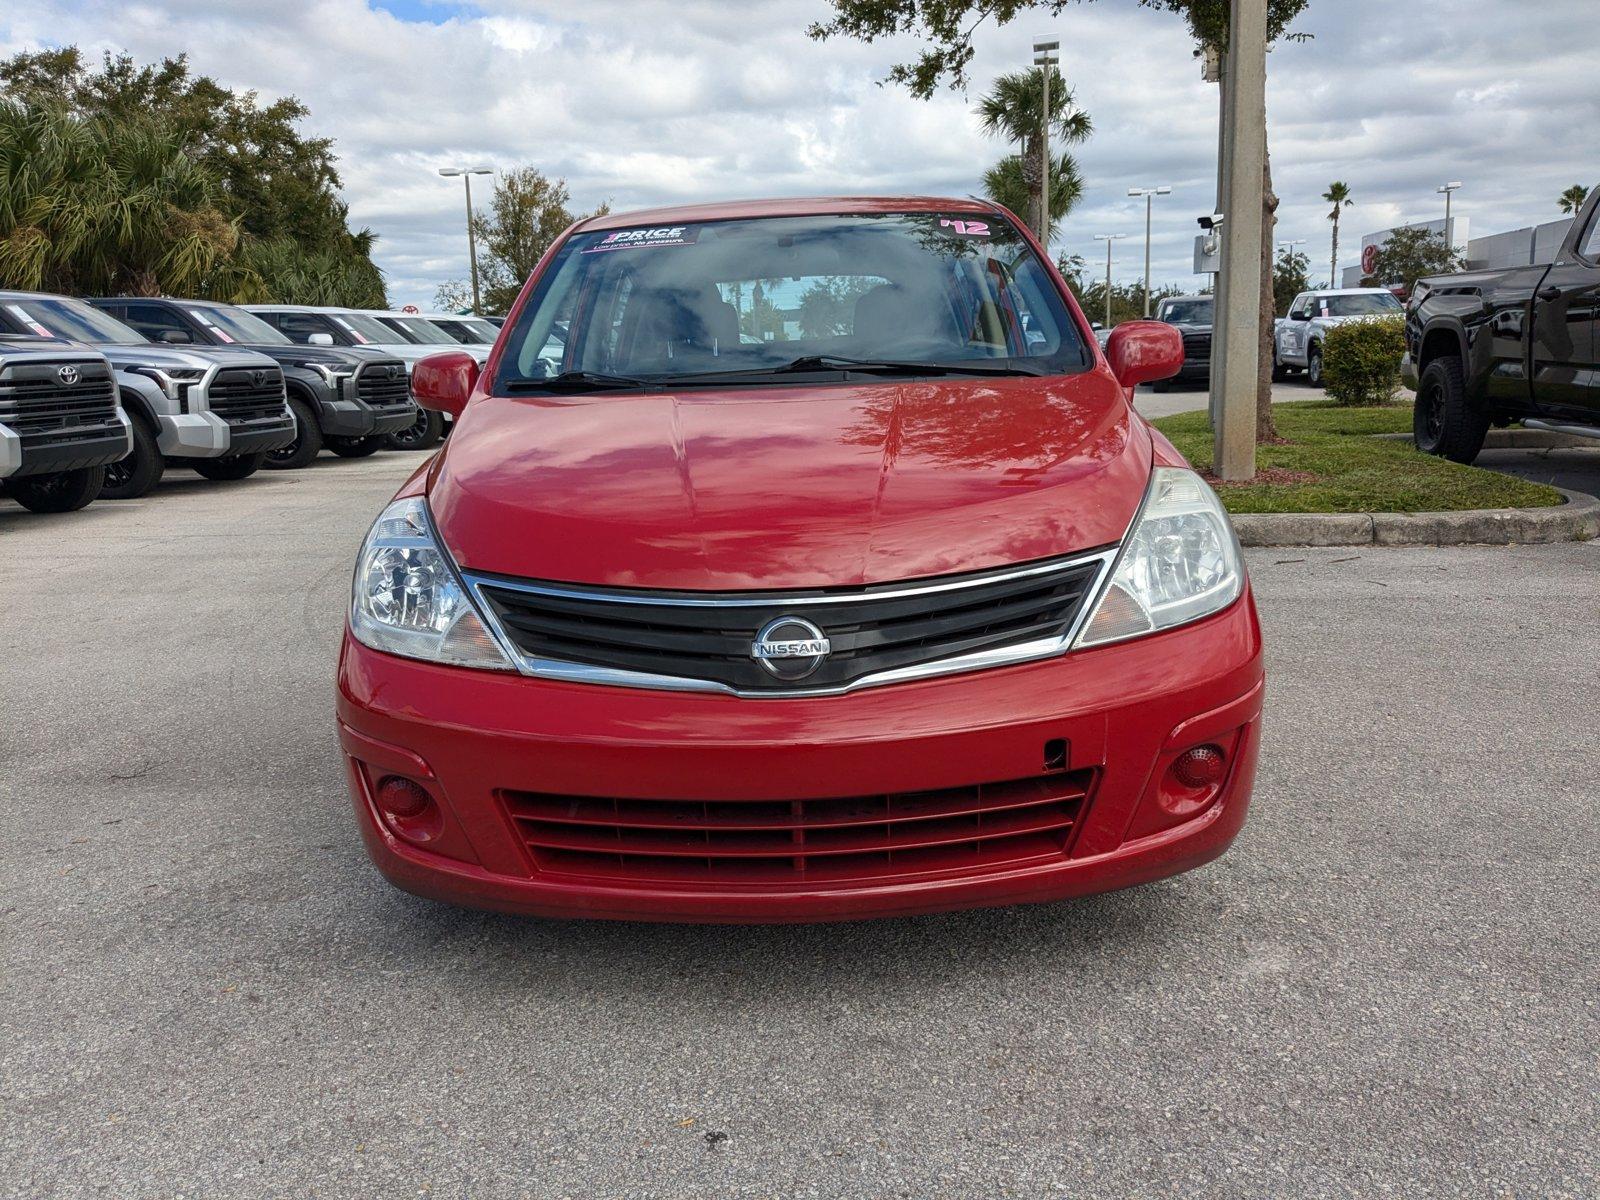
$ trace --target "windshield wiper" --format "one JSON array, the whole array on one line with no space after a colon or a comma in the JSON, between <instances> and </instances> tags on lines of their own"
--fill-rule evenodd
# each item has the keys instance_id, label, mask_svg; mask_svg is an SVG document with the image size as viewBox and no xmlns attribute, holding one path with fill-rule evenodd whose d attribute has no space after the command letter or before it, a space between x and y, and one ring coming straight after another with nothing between
<instances>
[{"instance_id":1,"label":"windshield wiper","mask_svg":"<svg viewBox=\"0 0 1600 1200\"><path fill-rule=\"evenodd\" d=\"M1044 371L1018 364L952 363L921 362L881 359L860 359L828 354L802 356L778 366L748 368L724 372L707 373L675 377L671 382L678 383L743 378L756 378L834 370L850 372L913 376L955 374L981 376L1042 376Z\"/></svg>"},{"instance_id":2,"label":"windshield wiper","mask_svg":"<svg viewBox=\"0 0 1600 1200\"><path fill-rule=\"evenodd\" d=\"M574 393L590 391L639 388L653 386L649 381L638 378L577 370L564 372L545 379L517 379L506 382L507 392L545 391Z\"/></svg>"}]
</instances>

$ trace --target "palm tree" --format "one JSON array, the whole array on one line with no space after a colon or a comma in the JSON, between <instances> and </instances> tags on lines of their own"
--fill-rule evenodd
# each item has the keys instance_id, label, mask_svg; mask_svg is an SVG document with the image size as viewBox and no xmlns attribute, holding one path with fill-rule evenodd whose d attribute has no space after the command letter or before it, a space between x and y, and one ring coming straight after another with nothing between
<instances>
[{"instance_id":1,"label":"palm tree","mask_svg":"<svg viewBox=\"0 0 1600 1200\"><path fill-rule=\"evenodd\" d=\"M987 198L1015 212L1022 212L1037 204L1038 197L1030 191L1023 155L1013 154L1003 158L987 171L983 178L984 192ZM1059 225L1082 198L1084 185L1077 163L1070 153L1063 151L1054 160L1050 183L1050 238L1054 238Z\"/></svg>"},{"instance_id":2,"label":"palm tree","mask_svg":"<svg viewBox=\"0 0 1600 1200\"><path fill-rule=\"evenodd\" d=\"M1022 145L1018 163L1026 191L1025 217L1035 230L1044 227L1040 202L1045 167L1042 134L1045 121L1043 87L1045 78L1038 69L1009 73L998 77L974 110L985 133ZM1049 67L1049 120L1051 139L1069 145L1083 142L1094 129L1089 115L1076 107L1073 93L1056 67ZM1052 218L1057 207L1052 196Z\"/></svg>"},{"instance_id":3,"label":"palm tree","mask_svg":"<svg viewBox=\"0 0 1600 1200\"><path fill-rule=\"evenodd\" d=\"M1558 202L1562 213L1576 214L1582 207L1588 198L1588 189L1581 185L1574 185L1564 191L1559 198Z\"/></svg>"},{"instance_id":4,"label":"palm tree","mask_svg":"<svg viewBox=\"0 0 1600 1200\"><path fill-rule=\"evenodd\" d=\"M1343 210L1354 205L1347 183L1336 181L1330 184L1328 191L1323 194L1322 199L1333 206L1328 218L1332 223L1332 268L1331 281L1333 286L1338 286L1338 267L1340 224Z\"/></svg>"}]
</instances>

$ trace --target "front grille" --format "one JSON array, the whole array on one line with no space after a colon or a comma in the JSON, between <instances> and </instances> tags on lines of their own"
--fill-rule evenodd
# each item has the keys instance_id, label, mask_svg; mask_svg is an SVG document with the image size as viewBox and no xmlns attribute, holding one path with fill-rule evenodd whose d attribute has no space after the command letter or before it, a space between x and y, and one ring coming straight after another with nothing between
<instances>
[{"instance_id":1,"label":"front grille","mask_svg":"<svg viewBox=\"0 0 1600 1200\"><path fill-rule=\"evenodd\" d=\"M227 368L218 372L209 389L208 400L211 411L230 424L239 424L284 416L286 406L283 378L280 367L275 366L256 368Z\"/></svg>"},{"instance_id":2,"label":"front grille","mask_svg":"<svg viewBox=\"0 0 1600 1200\"><path fill-rule=\"evenodd\" d=\"M54 446L103 437L108 428L119 426L117 388L105 362L24 361L10 364L0 371L0 422L17 433L24 446L46 442ZM69 366L77 372L76 382L64 383L59 372Z\"/></svg>"},{"instance_id":3,"label":"front grille","mask_svg":"<svg viewBox=\"0 0 1600 1200\"><path fill-rule=\"evenodd\" d=\"M500 793L507 812L537 871L668 884L749 884L844 883L941 873L1007 869L1063 858L1086 805L1095 773L1087 769L1007 782L903 794L783 801L640 800L566 796L517 791Z\"/></svg>"},{"instance_id":4,"label":"front grille","mask_svg":"<svg viewBox=\"0 0 1600 1200\"><path fill-rule=\"evenodd\" d=\"M1186 362L1208 361L1211 355L1212 337L1212 332L1192 332L1183 334L1183 343Z\"/></svg>"},{"instance_id":5,"label":"front grille","mask_svg":"<svg viewBox=\"0 0 1600 1200\"><path fill-rule=\"evenodd\" d=\"M1061 637L1071 629L1102 566L1103 558L1078 559L914 583L777 593L718 593L585 589L476 575L471 577L507 637L525 657L723 686L736 691L781 693L845 687L868 676ZM752 654L759 634L781 618L799 618L816 627L831 645L816 665L798 659L775 663L772 671Z\"/></svg>"},{"instance_id":6,"label":"front grille","mask_svg":"<svg viewBox=\"0 0 1600 1200\"><path fill-rule=\"evenodd\" d=\"M402 362L396 360L392 362L379 362L362 365L357 378L357 395L360 400L371 407L386 409L408 406L411 402L409 382Z\"/></svg>"}]
</instances>

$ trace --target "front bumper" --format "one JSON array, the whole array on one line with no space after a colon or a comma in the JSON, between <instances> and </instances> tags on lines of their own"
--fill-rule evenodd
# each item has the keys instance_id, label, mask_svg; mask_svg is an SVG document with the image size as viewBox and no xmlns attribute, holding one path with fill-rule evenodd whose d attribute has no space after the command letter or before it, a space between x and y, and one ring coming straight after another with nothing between
<instances>
[{"instance_id":1,"label":"front bumper","mask_svg":"<svg viewBox=\"0 0 1600 1200\"><path fill-rule=\"evenodd\" d=\"M286 413L284 417L245 423L233 423L229 425L229 440L227 452L230 456L269 452L293 444L296 432L293 418Z\"/></svg>"},{"instance_id":2,"label":"front bumper","mask_svg":"<svg viewBox=\"0 0 1600 1200\"><path fill-rule=\"evenodd\" d=\"M108 421L106 427L85 435L80 428L70 439L58 435L55 440L46 439L29 443L18 432L6 425L0 423L0 479L65 472L113 463L127 456L132 451L132 436L130 422L125 412L118 408L113 421Z\"/></svg>"},{"instance_id":3,"label":"front bumper","mask_svg":"<svg viewBox=\"0 0 1600 1200\"><path fill-rule=\"evenodd\" d=\"M209 412L202 411L182 414L159 413L157 417L159 427L157 438L159 451L166 457L218 457L230 453L230 434L228 424L218 416Z\"/></svg>"},{"instance_id":4,"label":"front bumper","mask_svg":"<svg viewBox=\"0 0 1600 1200\"><path fill-rule=\"evenodd\" d=\"M417 407L413 404L380 408L371 407L357 399L324 400L320 405L323 434L336 437L382 436L408 428L416 419Z\"/></svg>"},{"instance_id":5,"label":"front bumper","mask_svg":"<svg viewBox=\"0 0 1600 1200\"><path fill-rule=\"evenodd\" d=\"M545 916L719 922L818 921L899 915L1063 898L1139 884L1197 867L1226 851L1243 823L1253 783L1263 688L1260 630L1249 592L1227 611L1178 631L1023 665L820 698L767 700L577 684L423 664L374 651L345 636L338 677L339 728L357 817L371 857L392 883L415 894L464 905ZM509 791L631 800L788 801L928 792L1040 776L1050 743L1067 742L1065 768L1094 780L1071 837L1048 861L830 882L805 878L752 883L634 880L544 868L520 837L504 798ZM1203 808L1175 817L1156 795L1169 763L1186 749L1208 741L1230 747L1230 771ZM443 818L427 848L400 835L376 811L374 786L391 773L418 781L433 795Z\"/></svg>"}]
</instances>

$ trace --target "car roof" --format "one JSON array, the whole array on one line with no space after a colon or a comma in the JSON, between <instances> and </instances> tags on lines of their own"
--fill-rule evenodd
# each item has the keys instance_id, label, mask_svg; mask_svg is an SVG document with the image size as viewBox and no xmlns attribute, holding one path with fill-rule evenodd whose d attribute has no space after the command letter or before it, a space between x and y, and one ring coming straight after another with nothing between
<instances>
[{"instance_id":1,"label":"car roof","mask_svg":"<svg viewBox=\"0 0 1600 1200\"><path fill-rule=\"evenodd\" d=\"M1002 215L1003 210L990 201L929 196L861 197L857 196L759 199L645 209L593 217L579 223L577 228L588 231L630 228L645 225L687 223L748 218L849 214L873 214L909 211L968 212Z\"/></svg>"},{"instance_id":2,"label":"car roof","mask_svg":"<svg viewBox=\"0 0 1600 1200\"><path fill-rule=\"evenodd\" d=\"M1202 300L1211 301L1216 298L1213 294L1194 294L1190 295L1181 295L1169 296L1160 298L1159 303L1166 303L1174 301L1189 301Z\"/></svg>"},{"instance_id":3,"label":"car roof","mask_svg":"<svg viewBox=\"0 0 1600 1200\"><path fill-rule=\"evenodd\" d=\"M238 306L250 311L303 312L338 313L347 313L360 311L341 306L324 306L281 304L247 304Z\"/></svg>"},{"instance_id":4,"label":"car roof","mask_svg":"<svg viewBox=\"0 0 1600 1200\"><path fill-rule=\"evenodd\" d=\"M1360 295L1377 294L1393 294L1390 289L1378 287L1372 288L1348 288L1336 289L1332 288L1312 289L1305 289L1302 294L1320 296Z\"/></svg>"}]
</instances>

